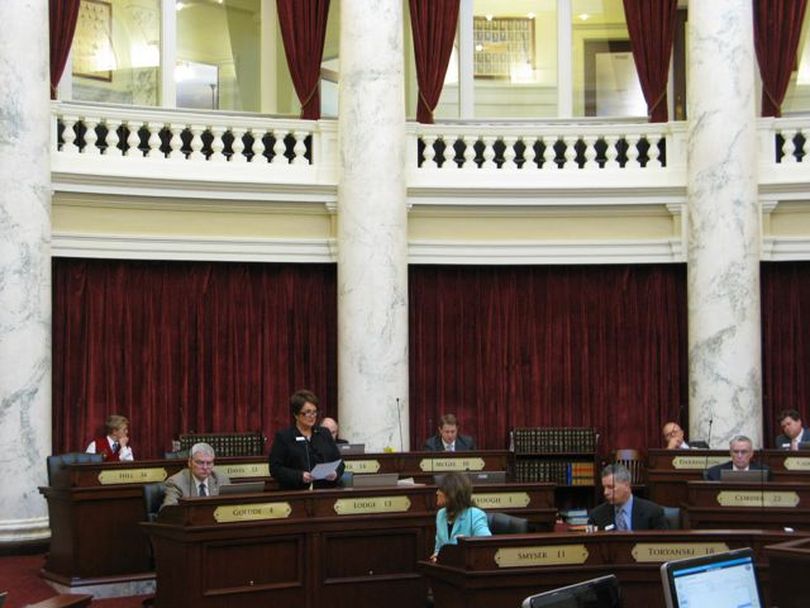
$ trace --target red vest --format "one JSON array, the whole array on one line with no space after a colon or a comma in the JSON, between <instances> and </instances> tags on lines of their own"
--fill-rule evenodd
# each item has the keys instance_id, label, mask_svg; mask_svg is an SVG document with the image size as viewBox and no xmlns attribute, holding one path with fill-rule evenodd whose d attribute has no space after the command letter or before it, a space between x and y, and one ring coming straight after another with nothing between
<instances>
[{"instance_id":1,"label":"red vest","mask_svg":"<svg viewBox=\"0 0 810 608\"><path fill-rule=\"evenodd\" d=\"M102 436L95 439L95 450L97 454L102 454L104 461L120 461L120 448L116 454L112 449L106 436Z\"/></svg>"}]
</instances>

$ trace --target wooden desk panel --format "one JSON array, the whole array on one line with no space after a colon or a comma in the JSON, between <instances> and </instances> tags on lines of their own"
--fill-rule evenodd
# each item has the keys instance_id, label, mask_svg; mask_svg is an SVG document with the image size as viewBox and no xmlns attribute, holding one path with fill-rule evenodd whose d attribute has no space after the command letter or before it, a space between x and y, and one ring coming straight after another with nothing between
<instances>
[{"instance_id":1,"label":"wooden desk panel","mask_svg":"<svg viewBox=\"0 0 810 608\"><path fill-rule=\"evenodd\" d=\"M730 459L728 450L679 450L649 449L647 459L647 481L649 498L660 505L679 507L688 500L687 482L702 480L704 470L716 464L726 462Z\"/></svg>"},{"instance_id":2,"label":"wooden desk panel","mask_svg":"<svg viewBox=\"0 0 810 608\"><path fill-rule=\"evenodd\" d=\"M807 593L807 576L810 571L810 538L799 538L774 545L770 545L765 548L765 553L771 565L771 594L774 605L780 608L806 608L808 604Z\"/></svg>"}]
</instances>

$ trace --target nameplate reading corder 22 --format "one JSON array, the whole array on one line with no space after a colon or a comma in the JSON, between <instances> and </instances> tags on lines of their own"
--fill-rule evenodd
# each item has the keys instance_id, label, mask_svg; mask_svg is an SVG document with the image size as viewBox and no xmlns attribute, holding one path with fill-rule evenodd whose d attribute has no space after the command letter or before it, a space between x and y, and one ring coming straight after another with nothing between
<instances>
[{"instance_id":1,"label":"nameplate reading corder 22","mask_svg":"<svg viewBox=\"0 0 810 608\"><path fill-rule=\"evenodd\" d=\"M354 474L373 473L377 473L380 469L380 463L378 460L370 459L364 460L344 460L345 470Z\"/></svg>"},{"instance_id":2,"label":"nameplate reading corder 22","mask_svg":"<svg viewBox=\"0 0 810 608\"><path fill-rule=\"evenodd\" d=\"M452 458L425 458L420 461L420 469L424 472L472 471L482 471L485 466L484 460L479 457L456 457Z\"/></svg>"},{"instance_id":3,"label":"nameplate reading corder 22","mask_svg":"<svg viewBox=\"0 0 810 608\"><path fill-rule=\"evenodd\" d=\"M217 465L217 470L224 473L230 478L261 478L270 476L269 463L247 463L245 464L233 464Z\"/></svg>"},{"instance_id":4,"label":"nameplate reading corder 22","mask_svg":"<svg viewBox=\"0 0 810 608\"><path fill-rule=\"evenodd\" d=\"M139 468L125 469L105 470L100 472L98 476L99 483L103 485L126 484L135 483L139 484L146 483L160 482L165 480L168 475L166 469L162 467L155 467L153 468Z\"/></svg>"},{"instance_id":5,"label":"nameplate reading corder 22","mask_svg":"<svg viewBox=\"0 0 810 608\"><path fill-rule=\"evenodd\" d=\"M729 547L724 543L698 543L687 542L683 543L636 543L630 552L634 560L641 563L659 562L703 556L729 551Z\"/></svg>"},{"instance_id":6,"label":"nameplate reading corder 22","mask_svg":"<svg viewBox=\"0 0 810 608\"><path fill-rule=\"evenodd\" d=\"M718 492L717 501L722 507L785 508L792 508L797 506L800 500L797 492L787 491L754 490L750 491L731 490Z\"/></svg>"},{"instance_id":7,"label":"nameplate reading corder 22","mask_svg":"<svg viewBox=\"0 0 810 608\"><path fill-rule=\"evenodd\" d=\"M290 504L287 502L277 502L273 503L257 503L243 504L221 505L215 509L213 515L217 523L228 523L246 521L253 521L275 519L281 519L289 517L292 511Z\"/></svg>"},{"instance_id":8,"label":"nameplate reading corder 22","mask_svg":"<svg viewBox=\"0 0 810 608\"><path fill-rule=\"evenodd\" d=\"M551 545L520 547L502 547L497 550L494 558L497 565L501 568L582 564L587 560L589 553L584 544L572 544L570 545Z\"/></svg>"},{"instance_id":9,"label":"nameplate reading corder 22","mask_svg":"<svg viewBox=\"0 0 810 608\"><path fill-rule=\"evenodd\" d=\"M473 499L477 507L484 509L491 509L509 507L516 507L523 508L528 507L531 501L529 494L525 492L504 492L502 493L473 493Z\"/></svg>"},{"instance_id":10,"label":"nameplate reading corder 22","mask_svg":"<svg viewBox=\"0 0 810 608\"><path fill-rule=\"evenodd\" d=\"M412 503L407 496L370 496L335 500L334 511L339 515L349 515L366 514L408 512Z\"/></svg>"}]
</instances>

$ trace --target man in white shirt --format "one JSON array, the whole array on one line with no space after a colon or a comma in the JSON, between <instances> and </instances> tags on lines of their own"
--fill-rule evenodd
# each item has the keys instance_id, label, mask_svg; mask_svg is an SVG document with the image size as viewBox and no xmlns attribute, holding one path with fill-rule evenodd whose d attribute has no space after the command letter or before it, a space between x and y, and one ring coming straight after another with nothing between
<instances>
[{"instance_id":1,"label":"man in white shirt","mask_svg":"<svg viewBox=\"0 0 810 608\"><path fill-rule=\"evenodd\" d=\"M223 473L217 473L214 469L215 454L213 449L208 443L197 443L192 446L188 462L188 469L180 471L167 479L165 483L166 491L164 500L161 509L168 505L177 505L180 497L214 496L218 495L221 486L230 483L229 478Z\"/></svg>"},{"instance_id":2,"label":"man in white shirt","mask_svg":"<svg viewBox=\"0 0 810 608\"><path fill-rule=\"evenodd\" d=\"M810 429L803 428L802 418L798 411L794 409L787 409L780 412L777 419L783 433L776 438L775 444L777 449L799 450L799 443L810 442Z\"/></svg>"},{"instance_id":3,"label":"man in white shirt","mask_svg":"<svg viewBox=\"0 0 810 608\"><path fill-rule=\"evenodd\" d=\"M666 448L671 450L676 449L690 449L690 446L685 442L683 429L675 422L667 422L663 428L663 436L666 444Z\"/></svg>"},{"instance_id":4,"label":"man in white shirt","mask_svg":"<svg viewBox=\"0 0 810 608\"><path fill-rule=\"evenodd\" d=\"M754 452L752 440L746 436L742 435L738 435L733 438L730 443L730 449L731 461L711 467L704 472L704 478L710 481L720 481L722 477L721 470L733 470L737 471L758 470L763 470L763 480L770 480L770 469L766 466L752 461Z\"/></svg>"}]
</instances>

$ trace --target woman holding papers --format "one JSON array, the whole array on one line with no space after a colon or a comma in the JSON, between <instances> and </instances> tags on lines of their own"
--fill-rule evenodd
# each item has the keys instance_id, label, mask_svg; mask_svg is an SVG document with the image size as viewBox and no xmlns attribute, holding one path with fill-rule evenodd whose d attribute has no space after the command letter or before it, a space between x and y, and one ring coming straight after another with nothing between
<instances>
[{"instance_id":1,"label":"woman holding papers","mask_svg":"<svg viewBox=\"0 0 810 608\"><path fill-rule=\"evenodd\" d=\"M317 425L319 400L310 390L298 390L290 397L290 408L294 422L289 428L278 431L272 445L269 460L270 472L282 490L294 490L310 488L325 488L337 486L344 469L338 449L329 431Z\"/></svg>"},{"instance_id":2,"label":"woman holding papers","mask_svg":"<svg viewBox=\"0 0 810 608\"><path fill-rule=\"evenodd\" d=\"M485 512L474 506L472 499L472 486L468 476L455 472L451 472L444 475L436 493L437 499L437 506L441 507L436 516L436 527L435 548L430 560L436 562L440 548L446 544L456 544L458 536L491 536Z\"/></svg>"}]
</instances>

